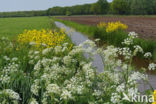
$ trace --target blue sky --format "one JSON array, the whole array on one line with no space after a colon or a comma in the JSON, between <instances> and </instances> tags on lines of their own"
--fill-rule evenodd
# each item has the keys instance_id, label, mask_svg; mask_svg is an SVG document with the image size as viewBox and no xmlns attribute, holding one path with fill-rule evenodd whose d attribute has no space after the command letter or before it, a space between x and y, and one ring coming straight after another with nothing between
<instances>
[{"instance_id":1,"label":"blue sky","mask_svg":"<svg viewBox=\"0 0 156 104\"><path fill-rule=\"evenodd\" d=\"M78 4L91 3L98 1L96 0L0 0L0 12L11 11L16 11L31 10L44 10L54 6L69 6ZM108 0L110 1L112 0Z\"/></svg>"}]
</instances>

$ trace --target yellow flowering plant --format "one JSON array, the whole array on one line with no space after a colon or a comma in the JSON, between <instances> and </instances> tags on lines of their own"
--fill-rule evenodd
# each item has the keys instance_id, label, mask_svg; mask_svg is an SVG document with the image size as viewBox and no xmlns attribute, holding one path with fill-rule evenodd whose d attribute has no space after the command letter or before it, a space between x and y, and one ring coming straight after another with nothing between
<instances>
[{"instance_id":1,"label":"yellow flowering plant","mask_svg":"<svg viewBox=\"0 0 156 104\"><path fill-rule=\"evenodd\" d=\"M47 30L43 29L41 30L37 30L33 29L35 30L25 30L24 33L18 35L18 42L23 43L28 43L33 44L37 47L41 47L39 46L43 45L47 47L52 47L59 46L66 41L67 38L66 35L63 30L58 31L58 32L55 30Z\"/></svg>"},{"instance_id":2,"label":"yellow flowering plant","mask_svg":"<svg viewBox=\"0 0 156 104\"><path fill-rule=\"evenodd\" d=\"M105 28L107 33L116 31L117 30L122 29L120 30L125 30L129 27L127 25L122 23L119 21L115 22L107 22L109 23L102 22L97 25L98 28Z\"/></svg>"},{"instance_id":3,"label":"yellow flowering plant","mask_svg":"<svg viewBox=\"0 0 156 104\"><path fill-rule=\"evenodd\" d=\"M97 27L100 28L104 28L108 25L104 22L99 22L101 23L97 24Z\"/></svg>"},{"instance_id":4,"label":"yellow flowering plant","mask_svg":"<svg viewBox=\"0 0 156 104\"><path fill-rule=\"evenodd\" d=\"M155 101L151 104L156 104L156 89L153 94L154 100Z\"/></svg>"}]
</instances>

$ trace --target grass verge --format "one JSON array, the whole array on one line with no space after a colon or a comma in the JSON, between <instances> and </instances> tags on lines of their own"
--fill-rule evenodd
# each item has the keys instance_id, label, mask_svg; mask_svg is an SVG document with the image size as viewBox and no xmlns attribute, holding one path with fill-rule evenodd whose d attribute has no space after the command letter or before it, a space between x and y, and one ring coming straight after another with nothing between
<instances>
[{"instance_id":1,"label":"grass verge","mask_svg":"<svg viewBox=\"0 0 156 104\"><path fill-rule=\"evenodd\" d=\"M64 24L73 28L76 30L85 34L90 38L95 38L93 39L99 38L101 39L101 43L104 44L113 45L118 47L122 47L122 46L121 42L126 38L128 37L128 33L123 31L119 31L121 30L112 33L110 34L105 32L107 31L99 29L95 26L90 26L82 24L81 24L74 22L65 20L55 19L57 21L64 23ZM134 43L136 44L134 45L140 45L146 53L147 52L151 52L153 56L152 59L153 60L155 61L156 59L156 41L146 40L140 38L136 38Z\"/></svg>"}]
</instances>

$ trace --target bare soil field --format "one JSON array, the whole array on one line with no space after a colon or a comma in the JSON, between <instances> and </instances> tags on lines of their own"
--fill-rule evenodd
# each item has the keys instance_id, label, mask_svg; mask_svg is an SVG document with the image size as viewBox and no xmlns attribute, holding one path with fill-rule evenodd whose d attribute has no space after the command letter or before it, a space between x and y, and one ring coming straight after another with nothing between
<instances>
[{"instance_id":1,"label":"bare soil field","mask_svg":"<svg viewBox=\"0 0 156 104\"><path fill-rule=\"evenodd\" d=\"M127 30L128 32L133 31L137 32L141 38L153 40L156 40L156 17L143 17L131 16L127 17L123 16L124 17L110 16L111 17L105 16L72 16L70 17L56 17L59 19L72 21L83 24L92 25L96 25L100 22L108 22L121 21L123 23L128 25L128 29Z\"/></svg>"}]
</instances>

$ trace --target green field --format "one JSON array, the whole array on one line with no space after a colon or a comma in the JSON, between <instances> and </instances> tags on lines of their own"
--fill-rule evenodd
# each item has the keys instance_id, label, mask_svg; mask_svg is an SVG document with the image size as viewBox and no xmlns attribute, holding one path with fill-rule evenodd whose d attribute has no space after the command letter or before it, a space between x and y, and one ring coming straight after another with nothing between
<instances>
[{"instance_id":1,"label":"green field","mask_svg":"<svg viewBox=\"0 0 156 104\"><path fill-rule=\"evenodd\" d=\"M45 28L43 29L51 29L51 23L49 18L47 17L23 17L21 18L0 18L0 37L5 36L10 37L8 38L13 38L17 36L18 34L23 32L26 29L32 30L33 29L37 29L37 30Z\"/></svg>"}]
</instances>

